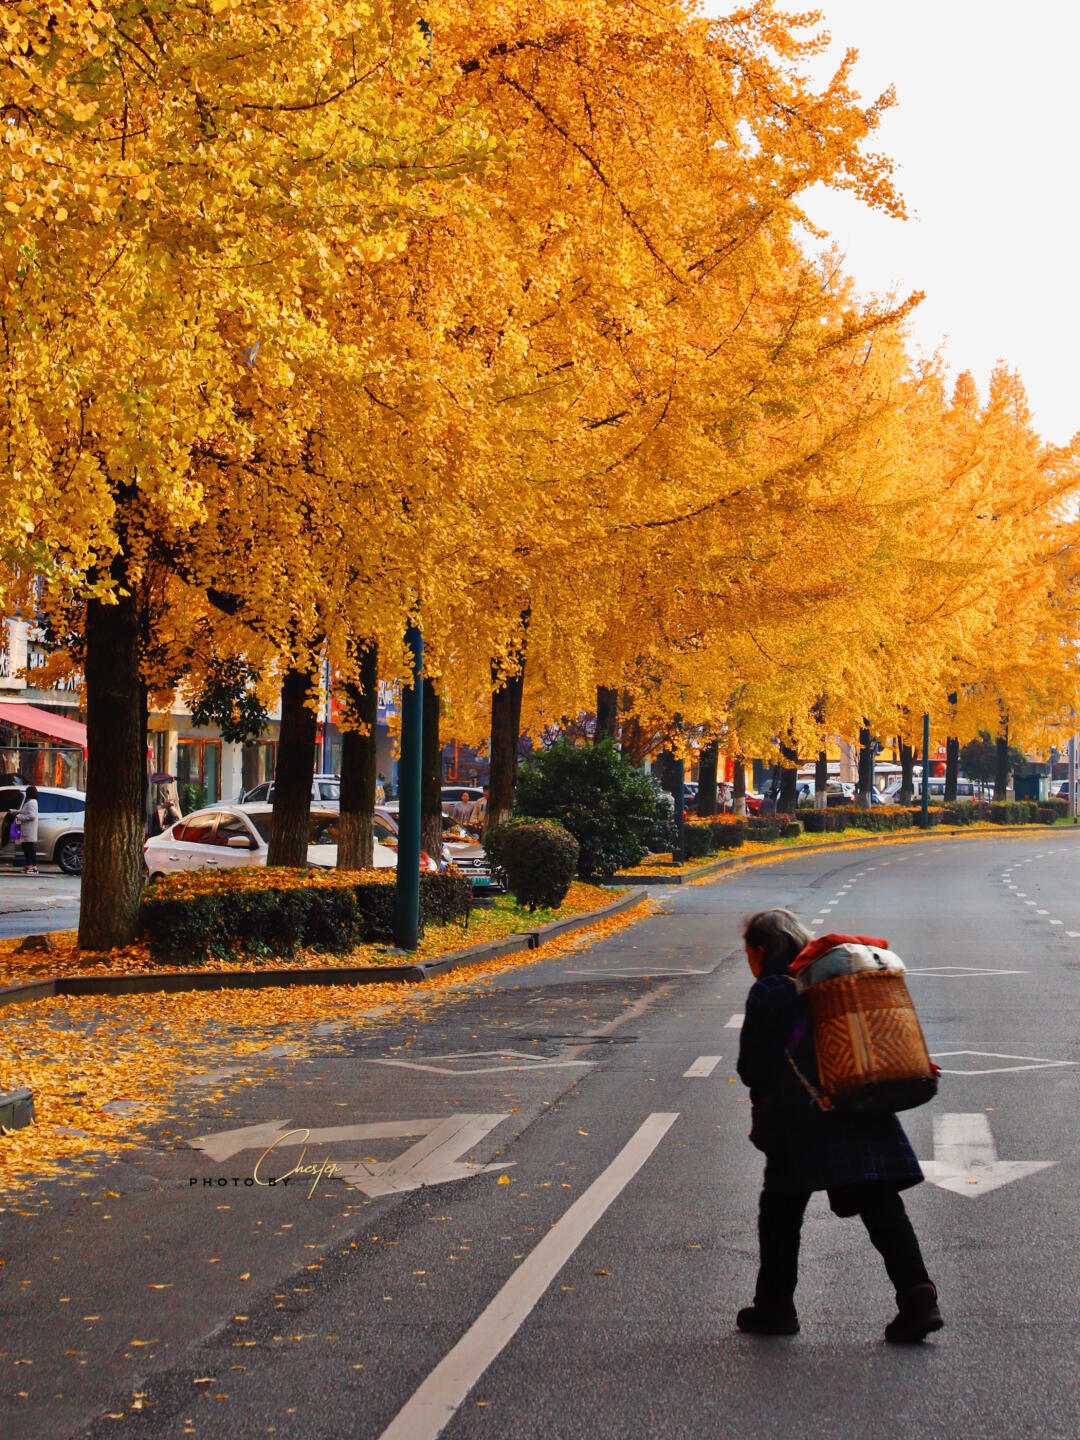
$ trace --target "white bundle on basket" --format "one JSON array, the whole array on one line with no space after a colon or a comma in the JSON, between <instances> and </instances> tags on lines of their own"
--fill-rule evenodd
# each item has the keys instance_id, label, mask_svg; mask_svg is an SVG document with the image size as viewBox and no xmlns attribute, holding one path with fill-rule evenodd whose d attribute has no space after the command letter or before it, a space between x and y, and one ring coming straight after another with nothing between
<instances>
[{"instance_id":1,"label":"white bundle on basket","mask_svg":"<svg viewBox=\"0 0 1080 1440\"><path fill-rule=\"evenodd\" d=\"M914 1107L930 1101L937 1092L937 1076L904 977L904 961L884 945L843 940L799 968L797 961L793 969L798 992L808 995L822 1107L866 1114L881 1114Z\"/></svg>"}]
</instances>

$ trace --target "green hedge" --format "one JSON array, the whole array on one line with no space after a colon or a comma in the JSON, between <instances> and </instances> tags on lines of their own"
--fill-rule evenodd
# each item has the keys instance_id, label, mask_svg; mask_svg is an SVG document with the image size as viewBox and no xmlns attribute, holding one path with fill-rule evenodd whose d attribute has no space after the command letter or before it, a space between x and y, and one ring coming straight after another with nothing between
<instances>
[{"instance_id":1,"label":"green hedge","mask_svg":"<svg viewBox=\"0 0 1080 1440\"><path fill-rule=\"evenodd\" d=\"M715 816L699 820L688 820L684 827L684 853L686 859L703 858L722 850L740 848L746 841L746 823L738 819L721 819Z\"/></svg>"},{"instance_id":2,"label":"green hedge","mask_svg":"<svg viewBox=\"0 0 1080 1440\"><path fill-rule=\"evenodd\" d=\"M393 870L315 872L302 869L247 867L222 873L195 872L163 876L143 893L138 932L149 944L152 959L159 963L197 965L212 959L291 956L301 949L344 955L361 943L391 943L395 887ZM420 929L428 922L443 923L468 916L472 901L471 883L456 871L420 875Z\"/></svg>"},{"instance_id":3,"label":"green hedge","mask_svg":"<svg viewBox=\"0 0 1080 1440\"><path fill-rule=\"evenodd\" d=\"M992 823L1006 825L1038 823L1038 803L1025 801L992 802L989 807L989 818Z\"/></svg>"},{"instance_id":4,"label":"green hedge","mask_svg":"<svg viewBox=\"0 0 1080 1440\"><path fill-rule=\"evenodd\" d=\"M557 908L566 896L577 870L579 855L579 844L570 832L553 821L516 817L489 830L485 836L485 847L493 862L505 870L509 886L519 904L533 911L539 906Z\"/></svg>"}]
</instances>

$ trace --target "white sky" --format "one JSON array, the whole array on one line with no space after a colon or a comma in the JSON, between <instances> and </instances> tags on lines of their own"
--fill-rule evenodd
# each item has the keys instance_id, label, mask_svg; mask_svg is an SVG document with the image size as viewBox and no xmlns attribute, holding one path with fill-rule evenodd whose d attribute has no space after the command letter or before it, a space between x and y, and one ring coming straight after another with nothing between
<instances>
[{"instance_id":1,"label":"white sky","mask_svg":"<svg viewBox=\"0 0 1080 1440\"><path fill-rule=\"evenodd\" d=\"M872 145L896 161L895 178L910 213L906 222L888 220L841 194L816 194L805 208L847 255L847 267L863 292L927 292L912 322L913 343L929 353L943 342L951 370L971 369L983 394L990 371L999 357L1021 372L1039 431L1050 441L1065 444L1080 427L1080 283L1077 260L1078 186L1080 7L1072 0L1028 0L1022 7L986 0L813 0L833 41L828 61L838 60L849 45L860 51L853 82L867 104L894 83L899 103L883 118ZM726 0L704 0L708 13L727 13ZM819 61L814 75L830 74L833 64ZM787 0L788 11L804 8Z\"/></svg>"}]
</instances>

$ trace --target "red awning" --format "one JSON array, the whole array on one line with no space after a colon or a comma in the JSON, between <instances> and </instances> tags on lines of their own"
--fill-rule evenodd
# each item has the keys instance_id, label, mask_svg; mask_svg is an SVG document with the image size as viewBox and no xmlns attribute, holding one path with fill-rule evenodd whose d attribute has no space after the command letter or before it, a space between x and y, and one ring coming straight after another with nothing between
<instances>
[{"instance_id":1,"label":"red awning","mask_svg":"<svg viewBox=\"0 0 1080 1440\"><path fill-rule=\"evenodd\" d=\"M13 724L34 733L54 738L79 747L85 752L87 747L87 728L85 724L25 703L13 702L0 702L0 720Z\"/></svg>"}]
</instances>

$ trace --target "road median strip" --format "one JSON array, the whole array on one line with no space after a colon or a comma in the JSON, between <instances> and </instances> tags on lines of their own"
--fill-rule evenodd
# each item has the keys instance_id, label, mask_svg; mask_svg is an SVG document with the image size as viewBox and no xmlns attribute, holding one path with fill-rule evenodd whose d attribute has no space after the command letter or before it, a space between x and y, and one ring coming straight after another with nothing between
<instances>
[{"instance_id":1,"label":"road median strip","mask_svg":"<svg viewBox=\"0 0 1080 1440\"><path fill-rule=\"evenodd\" d=\"M536 949L555 938L585 928L643 904L646 896L629 890L601 908L562 918L541 926L428 959L405 963L357 966L283 967L236 970L166 970L119 974L48 976L0 988L0 1007L60 996L118 995L232 989L255 989L303 985L415 984L452 971L475 966L519 952Z\"/></svg>"}]
</instances>

